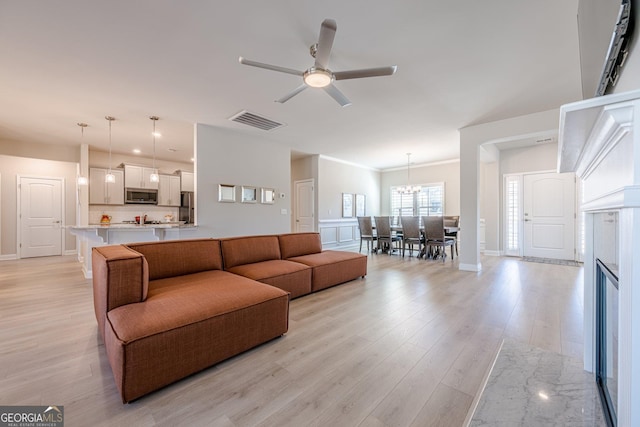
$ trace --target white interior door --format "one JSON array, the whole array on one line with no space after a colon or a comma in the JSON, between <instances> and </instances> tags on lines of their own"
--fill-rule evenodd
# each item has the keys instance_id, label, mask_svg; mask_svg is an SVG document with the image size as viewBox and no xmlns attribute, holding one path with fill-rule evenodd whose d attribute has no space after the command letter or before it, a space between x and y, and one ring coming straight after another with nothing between
<instances>
[{"instance_id":1,"label":"white interior door","mask_svg":"<svg viewBox=\"0 0 640 427\"><path fill-rule=\"evenodd\" d=\"M63 237L62 230L62 203L63 197L62 188L62 179L31 178L21 177L19 181L20 207L19 219L20 239L20 258L60 255L62 254L62 241Z\"/></svg>"},{"instance_id":2,"label":"white interior door","mask_svg":"<svg viewBox=\"0 0 640 427\"><path fill-rule=\"evenodd\" d=\"M312 232L315 230L314 217L314 179L309 180L295 181L295 232Z\"/></svg>"},{"instance_id":3,"label":"white interior door","mask_svg":"<svg viewBox=\"0 0 640 427\"><path fill-rule=\"evenodd\" d=\"M571 260L575 259L575 177L573 173L541 173L541 174L524 175L524 246L524 256Z\"/></svg>"}]
</instances>

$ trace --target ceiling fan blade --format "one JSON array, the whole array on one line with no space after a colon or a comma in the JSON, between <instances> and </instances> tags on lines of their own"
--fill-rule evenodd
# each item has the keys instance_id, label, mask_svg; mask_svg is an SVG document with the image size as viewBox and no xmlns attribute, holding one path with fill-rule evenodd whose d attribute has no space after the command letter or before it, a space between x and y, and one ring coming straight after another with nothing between
<instances>
[{"instance_id":1,"label":"ceiling fan blade","mask_svg":"<svg viewBox=\"0 0 640 427\"><path fill-rule=\"evenodd\" d=\"M349 101L343 93L332 84L329 85L323 88L327 93L343 107L345 107L351 105L351 101Z\"/></svg>"},{"instance_id":2,"label":"ceiling fan blade","mask_svg":"<svg viewBox=\"0 0 640 427\"><path fill-rule=\"evenodd\" d=\"M335 20L330 19L326 19L322 22L315 59L315 67L317 68L326 69L328 62L337 27Z\"/></svg>"},{"instance_id":3,"label":"ceiling fan blade","mask_svg":"<svg viewBox=\"0 0 640 427\"><path fill-rule=\"evenodd\" d=\"M243 57L239 57L239 62L242 64L256 67L270 70L280 72L301 76L303 75L303 71L294 70L289 68L272 65L249 60Z\"/></svg>"},{"instance_id":4,"label":"ceiling fan blade","mask_svg":"<svg viewBox=\"0 0 640 427\"><path fill-rule=\"evenodd\" d=\"M287 101L304 90L308 87L305 83L286 95L274 101L279 103L283 103Z\"/></svg>"},{"instance_id":5,"label":"ceiling fan blade","mask_svg":"<svg viewBox=\"0 0 640 427\"><path fill-rule=\"evenodd\" d=\"M336 80L340 80L360 78L383 76L387 76L392 75L396 72L398 66L392 66L374 68L353 70L335 72L333 73Z\"/></svg>"}]
</instances>

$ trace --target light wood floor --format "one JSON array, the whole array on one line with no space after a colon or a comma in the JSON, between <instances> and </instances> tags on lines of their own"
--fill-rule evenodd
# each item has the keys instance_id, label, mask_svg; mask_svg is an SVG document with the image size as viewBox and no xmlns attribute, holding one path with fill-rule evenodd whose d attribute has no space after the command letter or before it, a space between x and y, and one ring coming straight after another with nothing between
<instances>
[{"instance_id":1,"label":"light wood floor","mask_svg":"<svg viewBox=\"0 0 640 427\"><path fill-rule=\"evenodd\" d=\"M508 336L542 348L577 357L582 356L582 268L530 263L511 258L484 257L482 273L459 272L456 261L445 263L384 255L369 255L368 277L295 300L291 303L289 332L284 336L127 405L122 405L97 331L90 282L83 278L79 264L71 256L0 262L0 405L64 405L66 425L191 426L461 426L503 338Z\"/></svg>"}]
</instances>

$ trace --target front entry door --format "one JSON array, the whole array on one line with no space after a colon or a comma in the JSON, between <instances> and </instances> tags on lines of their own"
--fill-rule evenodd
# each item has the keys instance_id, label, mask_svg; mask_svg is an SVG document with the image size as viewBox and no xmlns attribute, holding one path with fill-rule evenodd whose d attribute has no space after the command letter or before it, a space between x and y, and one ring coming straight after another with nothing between
<instances>
[{"instance_id":1,"label":"front entry door","mask_svg":"<svg viewBox=\"0 0 640 427\"><path fill-rule=\"evenodd\" d=\"M20 258L62 255L62 179L31 178L21 177L19 181L20 203L20 213L19 220L20 237L19 241L20 249Z\"/></svg>"},{"instance_id":2,"label":"front entry door","mask_svg":"<svg viewBox=\"0 0 640 427\"><path fill-rule=\"evenodd\" d=\"M295 181L295 198L295 232L313 232L315 228L314 221L314 179L309 180Z\"/></svg>"},{"instance_id":3,"label":"front entry door","mask_svg":"<svg viewBox=\"0 0 640 427\"><path fill-rule=\"evenodd\" d=\"M525 175L524 179L524 256L570 260L575 260L575 177L573 173L542 173Z\"/></svg>"}]
</instances>

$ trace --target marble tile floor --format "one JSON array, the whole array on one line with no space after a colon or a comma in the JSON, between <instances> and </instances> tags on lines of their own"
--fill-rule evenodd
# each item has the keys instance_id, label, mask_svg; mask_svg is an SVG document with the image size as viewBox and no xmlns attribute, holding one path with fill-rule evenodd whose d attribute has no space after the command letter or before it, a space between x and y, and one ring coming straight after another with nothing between
<instances>
[{"instance_id":1,"label":"marble tile floor","mask_svg":"<svg viewBox=\"0 0 640 427\"><path fill-rule=\"evenodd\" d=\"M537 348L510 339L504 341L470 421L468 425L473 427L485 426L606 426L593 375L583 369L582 360Z\"/></svg>"}]
</instances>

